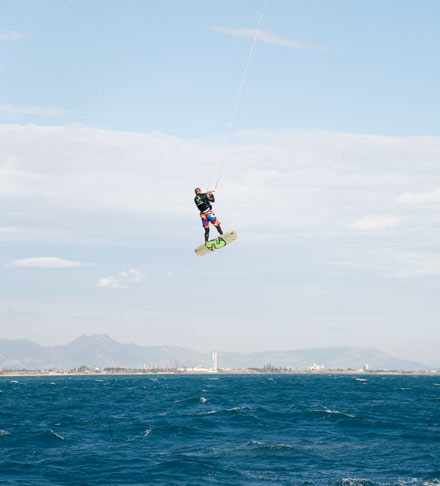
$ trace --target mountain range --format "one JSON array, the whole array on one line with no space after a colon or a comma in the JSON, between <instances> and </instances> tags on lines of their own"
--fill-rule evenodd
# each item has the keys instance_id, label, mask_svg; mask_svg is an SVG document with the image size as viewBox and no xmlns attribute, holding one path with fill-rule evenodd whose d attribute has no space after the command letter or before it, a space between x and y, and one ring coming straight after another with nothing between
<instances>
[{"instance_id":1,"label":"mountain range","mask_svg":"<svg viewBox=\"0 0 440 486\"><path fill-rule=\"evenodd\" d=\"M0 369L26 369L30 370L63 369L69 370L83 366L105 368L110 367L133 368L147 368L210 367L212 363L211 353L205 353L174 346L142 346L134 344L122 344L106 335L83 336L66 345L43 346L28 340L0 340ZM285 351L274 351L247 353L218 352L218 367L231 369L260 368L267 366L305 370L315 363L325 366L325 369L361 369L366 363L371 370L401 370L411 371L432 369L432 367L422 363L396 358L374 348L336 347Z\"/></svg>"}]
</instances>

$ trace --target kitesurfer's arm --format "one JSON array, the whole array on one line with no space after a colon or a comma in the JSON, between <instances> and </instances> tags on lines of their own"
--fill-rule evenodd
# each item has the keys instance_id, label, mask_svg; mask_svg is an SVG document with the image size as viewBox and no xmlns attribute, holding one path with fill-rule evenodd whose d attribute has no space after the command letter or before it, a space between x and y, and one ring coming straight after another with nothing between
<instances>
[{"instance_id":1,"label":"kitesurfer's arm","mask_svg":"<svg viewBox=\"0 0 440 486\"><path fill-rule=\"evenodd\" d=\"M207 191L206 195L208 200L211 202L215 202L215 198L213 194L213 191Z\"/></svg>"}]
</instances>

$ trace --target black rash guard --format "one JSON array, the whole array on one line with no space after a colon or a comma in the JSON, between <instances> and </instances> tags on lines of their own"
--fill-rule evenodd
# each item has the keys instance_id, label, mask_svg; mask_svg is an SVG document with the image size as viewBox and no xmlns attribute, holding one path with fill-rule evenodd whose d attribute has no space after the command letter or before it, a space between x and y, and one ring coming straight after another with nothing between
<instances>
[{"instance_id":1,"label":"black rash guard","mask_svg":"<svg viewBox=\"0 0 440 486\"><path fill-rule=\"evenodd\" d=\"M194 201L196 205L200 212L204 212L208 210L211 210L212 208L211 202L215 202L214 194L208 195L205 193L200 193L195 196Z\"/></svg>"}]
</instances>

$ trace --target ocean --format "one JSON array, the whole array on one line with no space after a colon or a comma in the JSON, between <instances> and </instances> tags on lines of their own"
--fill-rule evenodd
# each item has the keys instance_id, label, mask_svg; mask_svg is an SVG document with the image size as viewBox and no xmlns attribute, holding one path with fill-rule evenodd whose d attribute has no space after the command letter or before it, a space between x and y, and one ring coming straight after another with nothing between
<instances>
[{"instance_id":1,"label":"ocean","mask_svg":"<svg viewBox=\"0 0 440 486\"><path fill-rule=\"evenodd\" d=\"M154 375L31 377L0 377L0 485L10 485L326 485L343 486L440 485L440 376L396 376L363 374L358 375Z\"/></svg>"}]
</instances>

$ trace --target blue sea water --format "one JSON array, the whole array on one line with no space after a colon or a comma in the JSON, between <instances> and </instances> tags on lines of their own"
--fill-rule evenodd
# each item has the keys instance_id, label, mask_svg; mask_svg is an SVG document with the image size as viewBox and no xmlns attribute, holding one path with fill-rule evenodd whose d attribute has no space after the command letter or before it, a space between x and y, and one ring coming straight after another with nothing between
<instances>
[{"instance_id":1,"label":"blue sea water","mask_svg":"<svg viewBox=\"0 0 440 486\"><path fill-rule=\"evenodd\" d=\"M440 376L326 375L232 375L164 376L140 376L0 377L0 485L315 485L356 486L395 485L440 486Z\"/></svg>"}]
</instances>

